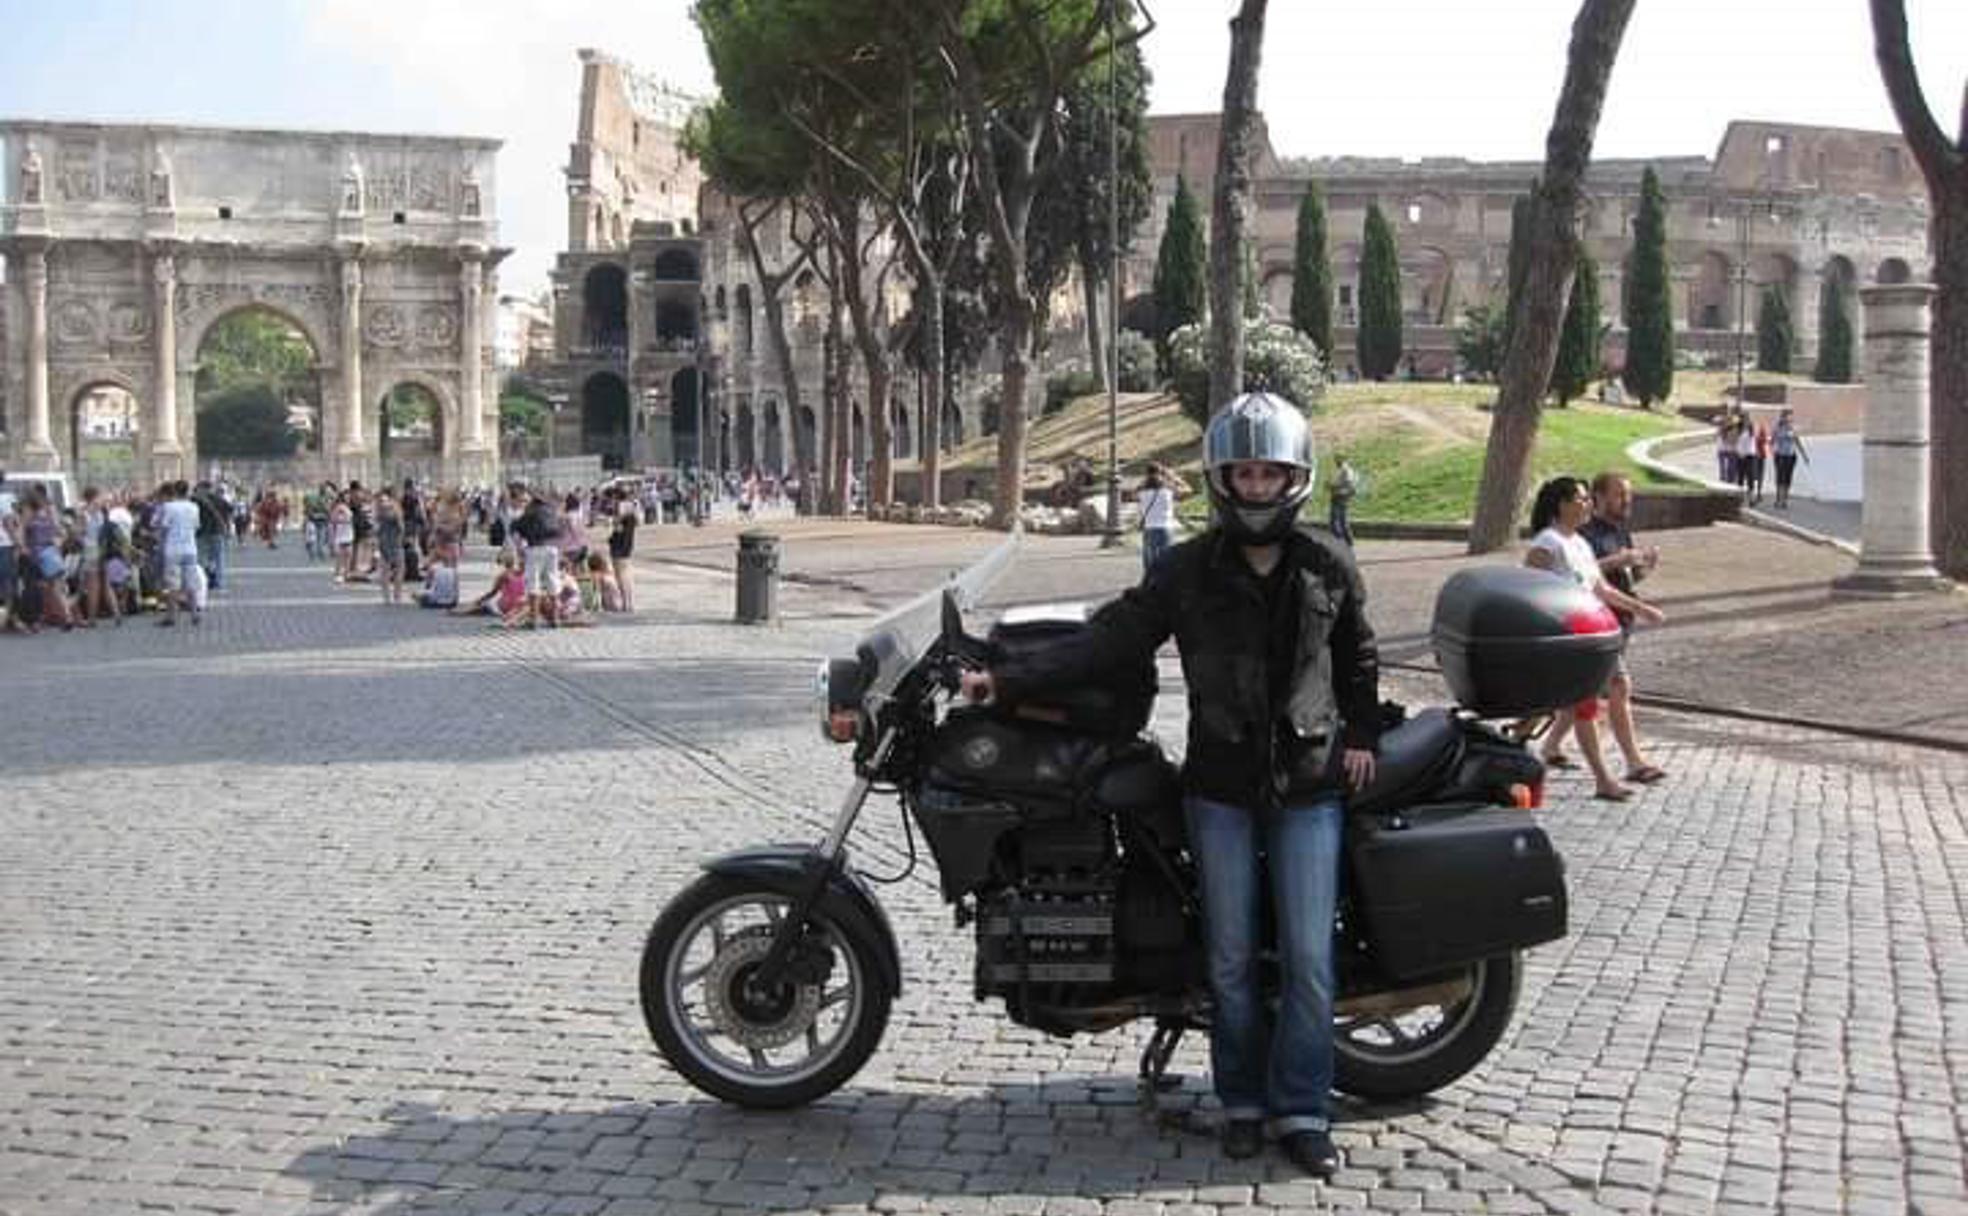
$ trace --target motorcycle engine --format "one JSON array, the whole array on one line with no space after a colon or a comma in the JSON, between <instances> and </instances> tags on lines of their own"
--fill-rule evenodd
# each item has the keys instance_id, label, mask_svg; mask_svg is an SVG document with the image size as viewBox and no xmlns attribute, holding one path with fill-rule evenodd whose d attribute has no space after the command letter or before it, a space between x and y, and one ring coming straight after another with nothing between
<instances>
[{"instance_id":1,"label":"motorcycle engine","mask_svg":"<svg viewBox=\"0 0 1968 1216\"><path fill-rule=\"evenodd\" d=\"M1107 985L1115 978L1114 910L1119 879L1109 820L1103 815L1091 814L1047 822L1027 823L1015 833L1015 847L1001 861L1000 871L1008 881L979 895L977 903L977 986L979 996L1002 995L1038 984Z\"/></svg>"}]
</instances>

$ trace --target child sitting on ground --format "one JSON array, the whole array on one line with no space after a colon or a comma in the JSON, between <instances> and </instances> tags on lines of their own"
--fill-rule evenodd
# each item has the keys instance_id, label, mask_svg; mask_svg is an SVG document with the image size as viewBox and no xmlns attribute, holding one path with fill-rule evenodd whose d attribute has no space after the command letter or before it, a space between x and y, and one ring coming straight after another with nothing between
<instances>
[{"instance_id":1,"label":"child sitting on ground","mask_svg":"<svg viewBox=\"0 0 1968 1216\"><path fill-rule=\"evenodd\" d=\"M506 551L499 556L500 569L491 588L466 607L450 609L455 614L468 616L486 614L499 616L503 624L510 626L521 624L527 619L528 596L517 553Z\"/></svg>"},{"instance_id":2,"label":"child sitting on ground","mask_svg":"<svg viewBox=\"0 0 1968 1216\"><path fill-rule=\"evenodd\" d=\"M459 580L455 559L447 554L441 553L433 559L427 571L425 589L418 595L418 602L422 607L436 609L452 609L457 606L459 595Z\"/></svg>"},{"instance_id":3,"label":"child sitting on ground","mask_svg":"<svg viewBox=\"0 0 1968 1216\"><path fill-rule=\"evenodd\" d=\"M562 560L558 578L555 607L555 615L558 624L563 627L585 627L593 624L593 619L585 610L585 596L579 569L572 558Z\"/></svg>"}]
</instances>

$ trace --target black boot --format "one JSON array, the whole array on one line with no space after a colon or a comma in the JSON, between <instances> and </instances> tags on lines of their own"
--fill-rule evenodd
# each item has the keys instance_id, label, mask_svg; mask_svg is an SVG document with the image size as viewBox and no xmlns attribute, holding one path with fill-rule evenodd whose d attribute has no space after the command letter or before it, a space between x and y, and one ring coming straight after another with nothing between
<instances>
[{"instance_id":1,"label":"black boot","mask_svg":"<svg viewBox=\"0 0 1968 1216\"><path fill-rule=\"evenodd\" d=\"M1308 1130L1288 1134L1283 1140L1283 1149L1288 1159L1308 1173L1323 1179L1329 1178L1338 1170L1340 1163L1338 1152L1329 1134L1324 1131Z\"/></svg>"}]
</instances>

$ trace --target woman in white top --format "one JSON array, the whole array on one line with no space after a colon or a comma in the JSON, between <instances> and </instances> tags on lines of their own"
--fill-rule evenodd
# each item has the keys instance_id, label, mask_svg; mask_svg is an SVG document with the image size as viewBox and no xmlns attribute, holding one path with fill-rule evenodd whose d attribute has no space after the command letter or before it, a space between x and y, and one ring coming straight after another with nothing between
<instances>
[{"instance_id":1,"label":"woman in white top","mask_svg":"<svg viewBox=\"0 0 1968 1216\"><path fill-rule=\"evenodd\" d=\"M1574 580L1596 594L1606 605L1654 625L1666 618L1659 609L1606 583L1591 547L1578 530L1592 514L1593 501L1587 482L1571 477L1557 477L1540 486L1530 519L1536 532L1526 556L1526 564ZM1575 728L1580 749L1596 780L1595 798L1622 802L1634 792L1614 779L1604 760L1597 731L1598 699L1596 695L1557 714L1543 747L1543 761L1553 767L1567 767L1570 762L1559 749L1566 734Z\"/></svg>"},{"instance_id":2,"label":"woman in white top","mask_svg":"<svg viewBox=\"0 0 1968 1216\"><path fill-rule=\"evenodd\" d=\"M1159 558L1172 544L1177 523L1175 508L1178 487L1186 489L1175 475L1158 464L1151 464L1137 495L1142 534L1142 551L1144 570L1151 569Z\"/></svg>"}]
</instances>

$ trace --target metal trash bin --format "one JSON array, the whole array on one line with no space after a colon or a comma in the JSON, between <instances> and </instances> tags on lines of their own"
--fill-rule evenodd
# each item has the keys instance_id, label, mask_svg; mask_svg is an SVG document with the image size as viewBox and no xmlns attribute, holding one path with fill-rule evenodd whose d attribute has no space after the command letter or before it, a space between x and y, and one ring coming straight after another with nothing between
<instances>
[{"instance_id":1,"label":"metal trash bin","mask_svg":"<svg viewBox=\"0 0 1968 1216\"><path fill-rule=\"evenodd\" d=\"M773 534L758 530L749 530L738 535L739 549L737 556L736 619L737 623L760 624L777 622L777 590L780 538Z\"/></svg>"}]
</instances>

